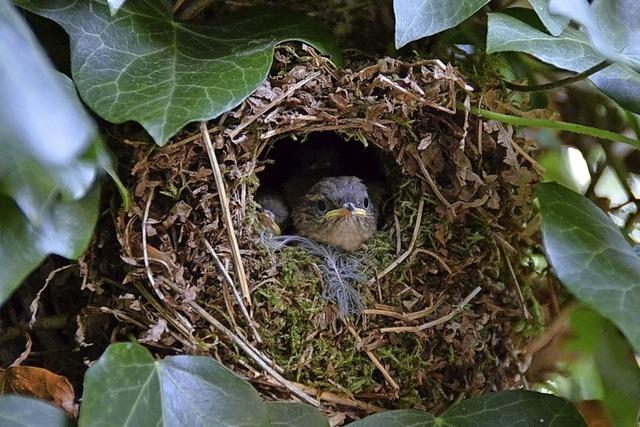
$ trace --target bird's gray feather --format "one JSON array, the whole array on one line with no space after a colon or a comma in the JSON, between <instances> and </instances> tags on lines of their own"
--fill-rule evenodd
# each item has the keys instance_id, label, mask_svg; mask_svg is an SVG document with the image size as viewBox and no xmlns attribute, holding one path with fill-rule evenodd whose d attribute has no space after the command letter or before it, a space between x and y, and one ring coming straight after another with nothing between
<instances>
[{"instance_id":1,"label":"bird's gray feather","mask_svg":"<svg viewBox=\"0 0 640 427\"><path fill-rule=\"evenodd\" d=\"M355 316L361 314L364 307L362 297L356 288L356 284L366 282L366 278L363 273L363 258L343 251L332 246L319 243L311 239L299 236L291 235L274 236L269 234L264 234L262 240L266 246L273 250L278 250L292 243L302 248L320 261L318 266L322 274L324 285L322 296L325 301L334 303L337 307L339 316L344 317Z\"/></svg>"}]
</instances>

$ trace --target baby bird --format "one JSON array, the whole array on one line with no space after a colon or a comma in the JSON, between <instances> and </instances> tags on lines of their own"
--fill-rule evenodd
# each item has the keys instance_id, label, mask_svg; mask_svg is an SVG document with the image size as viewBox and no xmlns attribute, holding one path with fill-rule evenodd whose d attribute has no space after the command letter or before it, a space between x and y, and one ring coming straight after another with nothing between
<instances>
[{"instance_id":1,"label":"baby bird","mask_svg":"<svg viewBox=\"0 0 640 427\"><path fill-rule=\"evenodd\" d=\"M256 199L261 208L258 218L263 227L275 235L281 235L286 228L289 222L289 210L282 195L274 192L259 193Z\"/></svg>"},{"instance_id":2,"label":"baby bird","mask_svg":"<svg viewBox=\"0 0 640 427\"><path fill-rule=\"evenodd\" d=\"M354 251L375 234L377 222L377 211L371 198L366 185L358 178L353 176L336 176L321 179L290 203L292 221L297 233L302 236L311 238L317 241L342 248L347 251Z\"/></svg>"}]
</instances>

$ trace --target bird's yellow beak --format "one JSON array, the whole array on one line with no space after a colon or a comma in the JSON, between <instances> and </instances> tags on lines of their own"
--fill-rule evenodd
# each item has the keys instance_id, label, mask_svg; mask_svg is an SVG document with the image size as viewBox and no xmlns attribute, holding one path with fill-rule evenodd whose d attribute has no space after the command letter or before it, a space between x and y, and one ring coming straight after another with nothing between
<instances>
[{"instance_id":1,"label":"bird's yellow beak","mask_svg":"<svg viewBox=\"0 0 640 427\"><path fill-rule=\"evenodd\" d=\"M274 221L271 225L270 223L270 228L273 232L275 236L280 236L282 233L281 229L278 224Z\"/></svg>"},{"instance_id":2,"label":"bird's yellow beak","mask_svg":"<svg viewBox=\"0 0 640 427\"><path fill-rule=\"evenodd\" d=\"M265 228L269 230L276 236L278 236L282 234L281 228L279 226L272 217L263 212L259 214L259 219L262 224Z\"/></svg>"},{"instance_id":3,"label":"bird's yellow beak","mask_svg":"<svg viewBox=\"0 0 640 427\"><path fill-rule=\"evenodd\" d=\"M329 219L335 217L349 217L353 215L360 217L366 217L367 213L365 209L359 208L347 209L349 208L339 208L337 209L331 210L325 213L324 218Z\"/></svg>"}]
</instances>

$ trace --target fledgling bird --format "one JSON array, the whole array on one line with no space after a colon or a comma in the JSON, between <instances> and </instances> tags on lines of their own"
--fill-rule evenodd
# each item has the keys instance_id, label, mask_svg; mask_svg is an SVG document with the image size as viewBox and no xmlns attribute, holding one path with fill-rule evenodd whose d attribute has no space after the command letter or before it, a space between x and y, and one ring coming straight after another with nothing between
<instances>
[{"instance_id":1,"label":"fledgling bird","mask_svg":"<svg viewBox=\"0 0 640 427\"><path fill-rule=\"evenodd\" d=\"M362 180L354 176L335 176L321 179L305 191L298 191L299 196L289 197L293 223L297 234L350 251L356 250L375 233L377 224L377 211L367 187Z\"/></svg>"},{"instance_id":2,"label":"fledgling bird","mask_svg":"<svg viewBox=\"0 0 640 427\"><path fill-rule=\"evenodd\" d=\"M270 191L258 194L256 200L262 209L259 214L259 220L265 228L275 235L281 235L283 230L285 230L289 222L289 210L282 195L277 193Z\"/></svg>"}]
</instances>

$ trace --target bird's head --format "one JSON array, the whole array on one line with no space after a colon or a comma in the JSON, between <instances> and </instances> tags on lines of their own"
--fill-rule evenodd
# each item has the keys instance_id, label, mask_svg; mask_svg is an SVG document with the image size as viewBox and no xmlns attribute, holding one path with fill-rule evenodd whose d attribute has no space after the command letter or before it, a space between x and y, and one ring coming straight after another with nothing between
<instances>
[{"instance_id":1,"label":"bird's head","mask_svg":"<svg viewBox=\"0 0 640 427\"><path fill-rule=\"evenodd\" d=\"M375 233L376 227L376 208L370 197L367 187L359 178L352 176L327 177L317 182L305 193L299 206L293 206L293 221L299 234L348 250L354 250L359 247Z\"/></svg>"}]
</instances>

